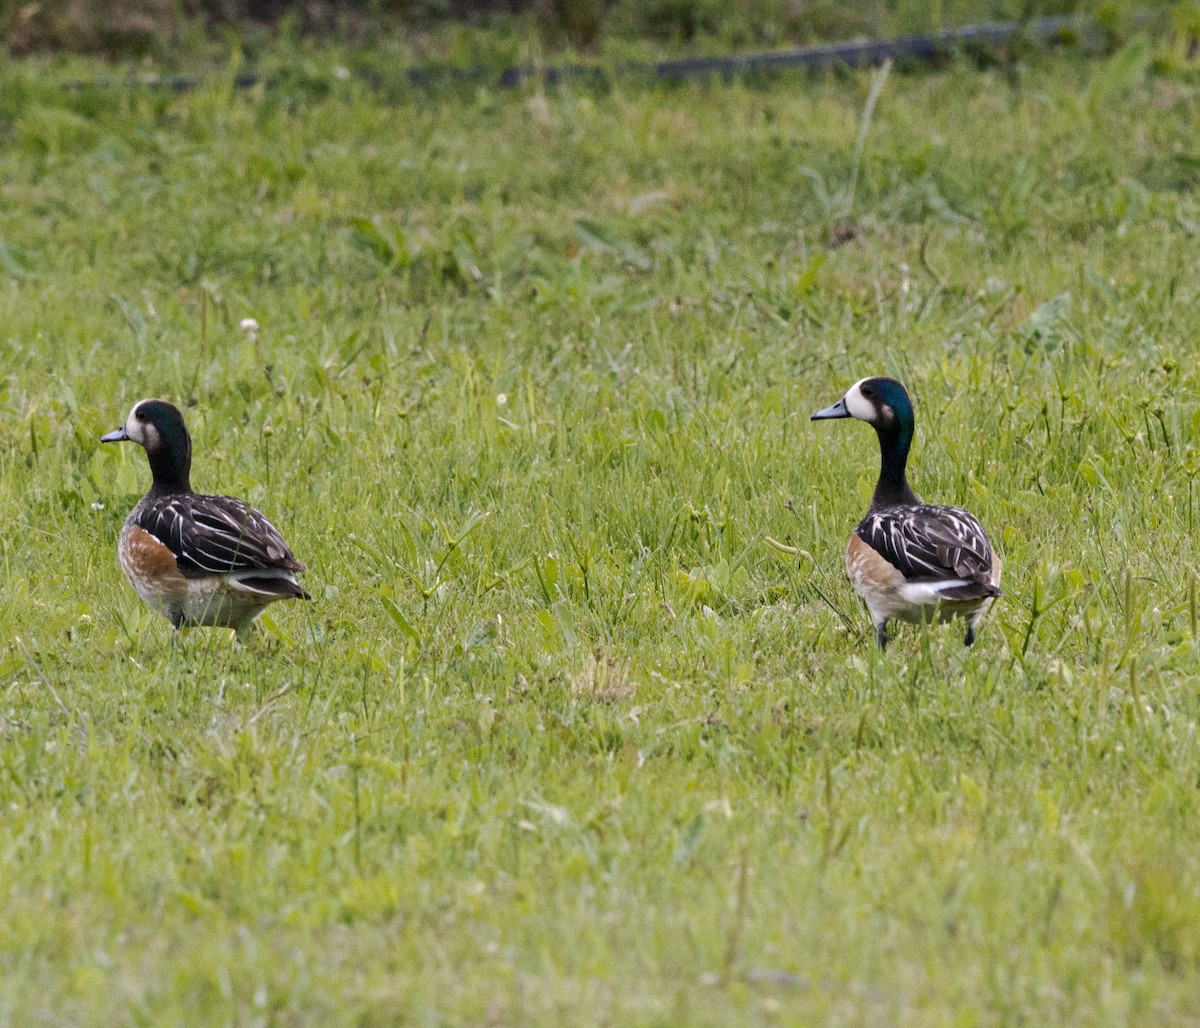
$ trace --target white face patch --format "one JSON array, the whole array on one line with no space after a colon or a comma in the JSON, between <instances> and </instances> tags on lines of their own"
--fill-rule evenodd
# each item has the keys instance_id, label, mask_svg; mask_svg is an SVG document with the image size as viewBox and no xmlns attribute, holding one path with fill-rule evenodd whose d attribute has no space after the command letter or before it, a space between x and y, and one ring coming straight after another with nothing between
<instances>
[{"instance_id":1,"label":"white face patch","mask_svg":"<svg viewBox=\"0 0 1200 1028\"><path fill-rule=\"evenodd\" d=\"M851 416L869 423L874 423L878 413L873 403L866 399L861 392L861 385L868 380L864 378L855 383L846 393L844 399L847 410Z\"/></svg>"},{"instance_id":2,"label":"white face patch","mask_svg":"<svg viewBox=\"0 0 1200 1028\"><path fill-rule=\"evenodd\" d=\"M139 420L136 416L139 407L147 401L143 400L134 405L126 421L125 430L129 439L141 445L148 451L156 449L161 441L157 428L148 421Z\"/></svg>"}]
</instances>

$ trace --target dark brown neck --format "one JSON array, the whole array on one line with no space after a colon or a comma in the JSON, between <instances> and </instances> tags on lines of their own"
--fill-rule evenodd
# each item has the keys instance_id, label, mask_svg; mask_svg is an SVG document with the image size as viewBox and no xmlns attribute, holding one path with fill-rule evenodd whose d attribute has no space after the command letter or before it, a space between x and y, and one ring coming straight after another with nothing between
<instances>
[{"instance_id":1,"label":"dark brown neck","mask_svg":"<svg viewBox=\"0 0 1200 1028\"><path fill-rule=\"evenodd\" d=\"M900 505L915 505L921 502L909 485L906 476L906 466L913 435L912 423L897 422L887 426L876 426L882 456L880 473L869 509L869 513Z\"/></svg>"},{"instance_id":2,"label":"dark brown neck","mask_svg":"<svg viewBox=\"0 0 1200 1028\"><path fill-rule=\"evenodd\" d=\"M161 445L153 452L147 451L153 478L150 494L156 497L191 493L190 477L191 449L190 438L186 438L182 446Z\"/></svg>"}]
</instances>

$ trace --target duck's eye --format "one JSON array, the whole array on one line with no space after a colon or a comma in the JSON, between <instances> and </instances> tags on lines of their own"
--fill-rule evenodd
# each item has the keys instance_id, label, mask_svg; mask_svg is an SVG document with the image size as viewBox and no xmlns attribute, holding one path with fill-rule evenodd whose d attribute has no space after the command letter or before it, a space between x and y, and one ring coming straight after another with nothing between
<instances>
[{"instance_id":1,"label":"duck's eye","mask_svg":"<svg viewBox=\"0 0 1200 1028\"><path fill-rule=\"evenodd\" d=\"M875 393L874 387L866 386L861 388L861 393L864 397L869 399L874 397Z\"/></svg>"},{"instance_id":2,"label":"duck's eye","mask_svg":"<svg viewBox=\"0 0 1200 1028\"><path fill-rule=\"evenodd\" d=\"M135 412L135 418L139 421L146 421L146 416L145 412L140 409Z\"/></svg>"}]
</instances>

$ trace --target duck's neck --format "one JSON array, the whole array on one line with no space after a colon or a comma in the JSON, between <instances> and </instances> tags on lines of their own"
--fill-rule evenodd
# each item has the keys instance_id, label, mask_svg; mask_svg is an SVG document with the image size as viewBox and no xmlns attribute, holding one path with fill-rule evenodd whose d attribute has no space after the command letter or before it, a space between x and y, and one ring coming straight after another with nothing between
<instances>
[{"instance_id":1,"label":"duck's neck","mask_svg":"<svg viewBox=\"0 0 1200 1028\"><path fill-rule=\"evenodd\" d=\"M906 466L915 427L911 420L900 418L889 425L876 426L881 452L881 470L869 509L872 512L899 505L913 505L922 502L909 485L906 476Z\"/></svg>"},{"instance_id":2,"label":"duck's neck","mask_svg":"<svg viewBox=\"0 0 1200 1028\"><path fill-rule=\"evenodd\" d=\"M147 451L153 478L150 495L156 497L191 493L190 476L191 454L191 439L186 435L181 445L161 444L155 451Z\"/></svg>"}]
</instances>

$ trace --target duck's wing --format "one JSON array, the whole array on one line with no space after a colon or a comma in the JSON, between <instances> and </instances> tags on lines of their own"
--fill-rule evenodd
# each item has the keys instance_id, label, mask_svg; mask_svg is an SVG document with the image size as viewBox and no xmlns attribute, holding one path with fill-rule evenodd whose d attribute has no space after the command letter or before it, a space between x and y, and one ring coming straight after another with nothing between
<instances>
[{"instance_id":1,"label":"duck's wing","mask_svg":"<svg viewBox=\"0 0 1200 1028\"><path fill-rule=\"evenodd\" d=\"M908 582L946 583L937 592L942 599L970 599L1001 595L996 581L994 555L989 541L981 525L973 515L959 508L921 504L894 507L866 516L856 530L856 534L902 573Z\"/></svg>"},{"instance_id":2,"label":"duck's wing","mask_svg":"<svg viewBox=\"0 0 1200 1028\"><path fill-rule=\"evenodd\" d=\"M173 552L180 570L186 576L225 575L251 571L300 572L305 566L296 560L273 525L258 511L241 501L231 497L188 494L164 497L156 501L139 505L131 520L158 539Z\"/></svg>"}]
</instances>

